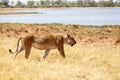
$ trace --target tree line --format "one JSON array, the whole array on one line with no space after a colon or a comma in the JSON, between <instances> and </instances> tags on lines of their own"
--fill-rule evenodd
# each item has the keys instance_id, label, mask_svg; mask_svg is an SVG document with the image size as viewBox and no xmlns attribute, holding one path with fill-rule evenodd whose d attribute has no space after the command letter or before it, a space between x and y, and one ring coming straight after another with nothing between
<instances>
[{"instance_id":1,"label":"tree line","mask_svg":"<svg viewBox=\"0 0 120 80\"><path fill-rule=\"evenodd\" d=\"M24 3L19 0L15 3L14 1L9 2L9 0L0 0L0 8L44 8L59 7L57 8L62 7L120 7L120 0L116 0L114 3L113 0L101 0L97 2L94 0L77 0L73 1L63 0L42 0L36 1L32 0L28 0L27 3Z\"/></svg>"}]
</instances>

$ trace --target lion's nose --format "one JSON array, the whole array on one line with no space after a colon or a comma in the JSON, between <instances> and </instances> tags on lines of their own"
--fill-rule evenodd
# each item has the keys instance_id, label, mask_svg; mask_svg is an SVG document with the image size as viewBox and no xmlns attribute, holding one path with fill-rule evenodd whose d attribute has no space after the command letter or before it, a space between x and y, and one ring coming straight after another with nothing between
<instances>
[{"instance_id":1,"label":"lion's nose","mask_svg":"<svg viewBox=\"0 0 120 80\"><path fill-rule=\"evenodd\" d=\"M74 44L71 44L72 47Z\"/></svg>"}]
</instances>

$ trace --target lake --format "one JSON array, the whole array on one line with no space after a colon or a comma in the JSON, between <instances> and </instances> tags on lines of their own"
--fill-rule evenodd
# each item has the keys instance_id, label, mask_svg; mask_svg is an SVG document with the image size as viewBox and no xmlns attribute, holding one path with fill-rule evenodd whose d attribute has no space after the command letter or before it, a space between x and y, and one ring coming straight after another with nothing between
<instances>
[{"instance_id":1,"label":"lake","mask_svg":"<svg viewBox=\"0 0 120 80\"><path fill-rule=\"evenodd\" d=\"M39 12L44 14L20 14L4 15L0 15L0 23L8 23L6 22L13 23L31 23L31 24L35 23L39 24L52 23L57 23L68 24L72 24L89 25L120 25L120 8L67 8L63 9L48 9L44 10L42 9L26 10L11 10L14 11L31 12Z\"/></svg>"}]
</instances>

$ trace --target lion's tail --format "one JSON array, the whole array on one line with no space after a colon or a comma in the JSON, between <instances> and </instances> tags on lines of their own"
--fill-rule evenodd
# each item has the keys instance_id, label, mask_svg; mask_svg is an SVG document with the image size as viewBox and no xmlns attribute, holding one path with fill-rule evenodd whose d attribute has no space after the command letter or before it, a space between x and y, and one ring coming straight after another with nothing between
<instances>
[{"instance_id":1,"label":"lion's tail","mask_svg":"<svg viewBox=\"0 0 120 80\"><path fill-rule=\"evenodd\" d=\"M10 48L9 51L12 55L13 54L18 51L19 43L22 38L23 37L20 37L17 42L17 48L15 52L12 52L12 51Z\"/></svg>"}]
</instances>

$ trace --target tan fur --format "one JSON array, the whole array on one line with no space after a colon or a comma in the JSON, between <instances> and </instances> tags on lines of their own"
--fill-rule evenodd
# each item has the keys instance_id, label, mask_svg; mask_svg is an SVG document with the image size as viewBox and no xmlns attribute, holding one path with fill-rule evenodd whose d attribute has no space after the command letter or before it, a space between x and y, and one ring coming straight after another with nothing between
<instances>
[{"instance_id":1,"label":"tan fur","mask_svg":"<svg viewBox=\"0 0 120 80\"><path fill-rule=\"evenodd\" d=\"M38 36L29 33L29 34L24 35L19 38L17 44L17 50L14 52L12 52L9 48L9 52L11 53L15 53L15 57L14 55L15 58L18 54L19 53L24 50L25 50L25 58L28 59L30 54L31 49L32 47L36 48L40 50L45 50L45 54L44 54L43 58L47 58L46 57L51 49L55 49L57 48L60 53L63 57L65 57L64 48L64 43L66 43L72 46L76 44L76 42L74 38L67 34L54 34L40 35L39 36L37 35Z\"/></svg>"}]
</instances>

